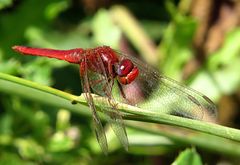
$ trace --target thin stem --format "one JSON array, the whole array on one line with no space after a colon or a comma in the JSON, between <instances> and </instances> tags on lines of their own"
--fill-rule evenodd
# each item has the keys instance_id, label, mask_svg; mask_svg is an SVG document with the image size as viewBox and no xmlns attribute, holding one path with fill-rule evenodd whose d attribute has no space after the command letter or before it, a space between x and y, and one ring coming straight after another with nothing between
<instances>
[{"instance_id":1,"label":"thin stem","mask_svg":"<svg viewBox=\"0 0 240 165\"><path fill-rule=\"evenodd\" d=\"M14 95L19 95L23 97L45 103L64 108L68 109L74 112L89 116L91 115L90 111L84 98L83 94L79 97L48 87L16 77L6 74L0 73L0 91L7 93L10 93ZM211 135L213 135L227 139L234 140L235 146L239 145L240 137L240 132L239 130L223 126L211 123L183 118L166 114L160 113L156 113L149 110L145 110L135 107L126 104L118 103L117 108L122 112L124 112L124 119L148 122L176 126L186 128ZM108 101L106 98L94 95L92 95L97 106L108 105ZM216 137L216 142L221 149L221 139L218 144ZM77 102L80 104L73 105L72 102ZM111 110L109 109L100 109L103 110Z\"/></svg>"},{"instance_id":2,"label":"thin stem","mask_svg":"<svg viewBox=\"0 0 240 165\"><path fill-rule=\"evenodd\" d=\"M158 113L148 110L144 110L137 107L131 106L126 104L118 103L117 107L116 108L120 110L129 114L133 114L137 116L132 116L132 118L127 118L133 120L151 122L155 123L164 124L186 128L198 131L225 138L237 141L240 141L240 131L236 129L227 127L212 123L202 121L194 120L176 116L166 114L162 113ZM107 100L108 99L97 96L95 96L96 103L101 105L102 104L107 104Z\"/></svg>"},{"instance_id":3,"label":"thin stem","mask_svg":"<svg viewBox=\"0 0 240 165\"><path fill-rule=\"evenodd\" d=\"M140 54L142 54L144 58L149 64L156 65L158 60L156 54L156 47L154 43L144 31L141 27L137 21L125 7L121 6L113 6L111 10L111 15L113 19L119 26L129 39L135 47L139 50Z\"/></svg>"}]
</instances>

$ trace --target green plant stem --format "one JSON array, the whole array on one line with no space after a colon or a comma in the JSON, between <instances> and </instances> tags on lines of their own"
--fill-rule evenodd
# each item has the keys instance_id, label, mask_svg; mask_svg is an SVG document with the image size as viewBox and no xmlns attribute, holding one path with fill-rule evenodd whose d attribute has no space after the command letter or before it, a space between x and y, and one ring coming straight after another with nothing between
<instances>
[{"instance_id":1,"label":"green plant stem","mask_svg":"<svg viewBox=\"0 0 240 165\"><path fill-rule=\"evenodd\" d=\"M61 91L32 82L20 78L5 74L0 73L0 91L11 94L15 95L19 95L29 99L36 100L49 104L63 108L66 108L74 112L90 116L91 112L88 107L83 94L80 96L75 96ZM234 143L239 144L240 138L240 131L236 129L231 128L215 124L201 121L193 120L175 116L143 110L139 108L131 106L126 104L118 103L117 108L122 112L124 112L124 119L142 121L146 122L157 123L175 126L186 128L211 135L213 135L227 139L236 141L238 141ZM96 105L108 104L108 100L105 98L99 96L93 95ZM74 100L80 103L75 105L72 104ZM219 147L222 145L218 143Z\"/></svg>"},{"instance_id":2,"label":"green plant stem","mask_svg":"<svg viewBox=\"0 0 240 165\"><path fill-rule=\"evenodd\" d=\"M121 109L122 111L126 111L129 113L140 115L140 114L144 116L145 117L133 116L129 117L129 116L124 118L134 120L140 121L151 122L176 126L177 126L190 129L217 136L229 139L240 142L240 131L236 129L227 127L212 123L209 123L201 121L184 118L170 115L161 113L162 114L156 113L149 112L151 113L149 113L145 111L141 111L135 112L131 110L133 109L124 110L126 109Z\"/></svg>"},{"instance_id":3,"label":"green plant stem","mask_svg":"<svg viewBox=\"0 0 240 165\"><path fill-rule=\"evenodd\" d=\"M135 114L135 116L125 116L124 118L133 120L158 123L163 124L164 124L186 128L198 131L225 138L237 141L240 141L240 131L236 129L227 127L212 123L202 121L194 120L176 116L166 114L162 113L158 113L148 110L144 110L137 107L131 106L126 104L118 103L117 108L118 109L129 114ZM96 101L96 104L107 104L107 100L106 98L94 97Z\"/></svg>"},{"instance_id":4,"label":"green plant stem","mask_svg":"<svg viewBox=\"0 0 240 165\"><path fill-rule=\"evenodd\" d=\"M236 147L240 145L238 142L236 142L223 138L212 135L201 133L187 129L178 128L166 125L157 125L151 124L151 125L144 123L140 123L132 120L133 117L134 116L130 115L126 117L131 119L131 121L125 121L126 125L127 125L136 129L152 134L163 136L168 138L177 145L185 144L186 145L193 144L201 148L216 152L221 153L225 155L238 156L240 156L240 147ZM220 144L225 144L223 145L218 145Z\"/></svg>"},{"instance_id":5,"label":"green plant stem","mask_svg":"<svg viewBox=\"0 0 240 165\"><path fill-rule=\"evenodd\" d=\"M84 96L75 96L65 92L49 87L42 85L20 78L9 75L8 74L0 73L0 91L3 92L14 95L18 95L25 98L32 100L41 102L50 105L62 108L70 109L73 112L85 115L91 115L91 113L84 98ZM77 99L80 103L81 104L72 104L72 102Z\"/></svg>"}]
</instances>

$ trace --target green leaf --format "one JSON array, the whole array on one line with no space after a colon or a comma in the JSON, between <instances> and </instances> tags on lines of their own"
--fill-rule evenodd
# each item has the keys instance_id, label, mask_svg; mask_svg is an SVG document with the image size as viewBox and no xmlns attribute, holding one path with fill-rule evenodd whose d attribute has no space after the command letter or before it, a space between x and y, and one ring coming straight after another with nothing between
<instances>
[{"instance_id":1,"label":"green leaf","mask_svg":"<svg viewBox=\"0 0 240 165\"><path fill-rule=\"evenodd\" d=\"M186 149L185 151L181 152L179 156L177 158L172 164L173 165L202 165L202 163L201 159L199 155L195 150L196 149L191 148L193 149Z\"/></svg>"},{"instance_id":2,"label":"green leaf","mask_svg":"<svg viewBox=\"0 0 240 165\"><path fill-rule=\"evenodd\" d=\"M182 75L181 77L183 67L185 63L189 61L192 57L192 42L196 28L197 28L197 22L194 18L187 16L184 15L179 12L172 3L168 2L169 9L172 15L174 21L170 24L169 25L164 34L163 39L161 43L158 48L161 56L161 61L160 65L161 67L161 71L166 75L175 79L176 80L181 80Z\"/></svg>"},{"instance_id":3,"label":"green leaf","mask_svg":"<svg viewBox=\"0 0 240 165\"><path fill-rule=\"evenodd\" d=\"M47 7L46 10L46 16L48 19L52 19L56 18L59 14L60 13L65 10L69 7L69 1L63 0L65 1L54 2Z\"/></svg>"},{"instance_id":4,"label":"green leaf","mask_svg":"<svg viewBox=\"0 0 240 165\"><path fill-rule=\"evenodd\" d=\"M50 144L49 142L48 149L52 152L58 152L67 151L73 148L74 146L74 141L69 137L61 131L60 131L56 133L55 133L51 139L50 140Z\"/></svg>"},{"instance_id":5,"label":"green leaf","mask_svg":"<svg viewBox=\"0 0 240 165\"><path fill-rule=\"evenodd\" d=\"M12 5L13 1L14 0L0 0L0 10L5 8L11 5Z\"/></svg>"},{"instance_id":6,"label":"green leaf","mask_svg":"<svg viewBox=\"0 0 240 165\"><path fill-rule=\"evenodd\" d=\"M216 52L211 54L207 62L207 69L201 69L195 76L194 82L192 81L190 86L206 95L210 98L214 100L219 100L223 94L231 95L233 92L239 88L240 82L239 69L240 71L240 60L239 56L240 46L238 43L240 42L240 30L239 28L229 32L221 49Z\"/></svg>"},{"instance_id":7,"label":"green leaf","mask_svg":"<svg viewBox=\"0 0 240 165\"><path fill-rule=\"evenodd\" d=\"M18 154L11 152L6 152L2 153L1 151L0 160L0 164L3 165L7 165L5 164L10 165L36 165L36 163L31 162L33 161L28 160L24 160L21 158L20 157Z\"/></svg>"},{"instance_id":8,"label":"green leaf","mask_svg":"<svg viewBox=\"0 0 240 165\"><path fill-rule=\"evenodd\" d=\"M69 111L62 109L58 111L57 115L57 119L56 126L58 131L65 131L68 127L69 129L70 123L70 115L71 115Z\"/></svg>"},{"instance_id":9,"label":"green leaf","mask_svg":"<svg viewBox=\"0 0 240 165\"><path fill-rule=\"evenodd\" d=\"M37 143L37 142L32 139L24 138L25 139L18 138L20 139L16 139L14 143L19 152L19 153L23 158L28 159L33 159L40 160L41 156L42 157L44 153L44 148Z\"/></svg>"},{"instance_id":10,"label":"green leaf","mask_svg":"<svg viewBox=\"0 0 240 165\"><path fill-rule=\"evenodd\" d=\"M92 29L94 34L94 38L97 45L108 45L114 48L117 48L121 36L121 32L119 28L115 25L114 25L108 12L107 11L102 9L101 11L100 9L93 19L92 24Z\"/></svg>"}]
</instances>

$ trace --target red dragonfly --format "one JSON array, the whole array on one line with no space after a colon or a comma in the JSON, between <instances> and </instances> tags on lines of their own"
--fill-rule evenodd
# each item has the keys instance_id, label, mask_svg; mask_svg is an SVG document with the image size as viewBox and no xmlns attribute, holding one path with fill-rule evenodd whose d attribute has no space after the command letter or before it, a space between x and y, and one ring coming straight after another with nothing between
<instances>
[{"instance_id":1,"label":"red dragonfly","mask_svg":"<svg viewBox=\"0 0 240 165\"><path fill-rule=\"evenodd\" d=\"M182 85L175 81L160 74L155 70L134 57L118 52L108 46L104 46L88 49L79 48L67 50L61 50L38 48L34 48L23 46L14 46L13 49L18 52L26 55L41 56L63 60L80 65L80 74L83 90L86 94L85 96L89 106L92 111L93 121L95 133L100 146L103 152L107 154L108 146L106 136L92 97L91 92L108 98L109 102L109 108L115 111L107 113L108 120L119 140L127 151L128 145L128 140L127 135L123 121L122 116L119 111L115 108L117 104L115 100L120 98L120 101L143 108L147 110L151 110L168 113L174 115L200 120L211 120L216 118L216 108L212 101L202 94L192 89ZM117 86L119 95L116 97L112 94L115 86Z\"/></svg>"}]
</instances>

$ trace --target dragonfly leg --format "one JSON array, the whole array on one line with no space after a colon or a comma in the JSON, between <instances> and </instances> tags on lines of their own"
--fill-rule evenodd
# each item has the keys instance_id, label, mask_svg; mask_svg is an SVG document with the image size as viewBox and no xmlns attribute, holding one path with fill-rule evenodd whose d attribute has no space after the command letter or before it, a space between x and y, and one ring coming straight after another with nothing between
<instances>
[{"instance_id":1,"label":"dragonfly leg","mask_svg":"<svg viewBox=\"0 0 240 165\"><path fill-rule=\"evenodd\" d=\"M122 86L119 82L118 80L117 83L117 84L119 88L121 95L125 100L126 98L126 96L123 90Z\"/></svg>"},{"instance_id":2,"label":"dragonfly leg","mask_svg":"<svg viewBox=\"0 0 240 165\"><path fill-rule=\"evenodd\" d=\"M107 137L106 139L105 131L102 124L100 119L96 108L94 102L93 98L91 94L91 84L89 83L89 79L87 70L88 68L87 69L86 57L85 59L80 65L80 72L82 71L84 72L80 73L82 86L85 93L85 97L89 106L92 111L93 125L96 137L100 146L100 147L105 154L107 154L108 150Z\"/></svg>"},{"instance_id":3,"label":"dragonfly leg","mask_svg":"<svg viewBox=\"0 0 240 165\"><path fill-rule=\"evenodd\" d=\"M82 61L79 66L80 68L80 77L84 77L82 76L84 75L86 66L85 67L86 63L83 61ZM78 102L78 100L76 99L74 99L70 102L73 104L77 104Z\"/></svg>"}]
</instances>

